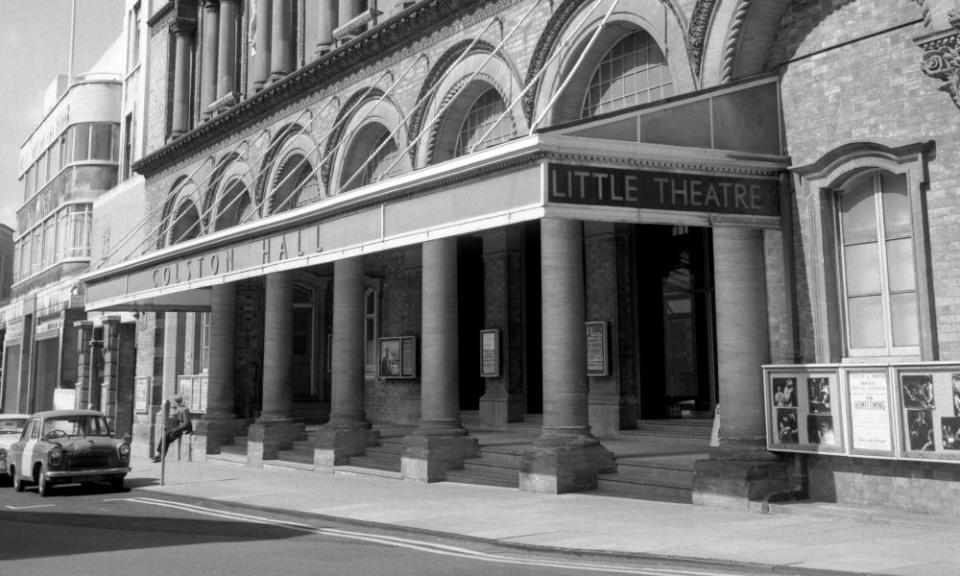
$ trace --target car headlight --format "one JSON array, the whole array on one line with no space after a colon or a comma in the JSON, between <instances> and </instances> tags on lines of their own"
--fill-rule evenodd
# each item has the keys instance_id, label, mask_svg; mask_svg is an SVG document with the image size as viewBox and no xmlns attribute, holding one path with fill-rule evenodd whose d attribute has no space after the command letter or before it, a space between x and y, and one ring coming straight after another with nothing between
<instances>
[{"instance_id":1,"label":"car headlight","mask_svg":"<svg viewBox=\"0 0 960 576\"><path fill-rule=\"evenodd\" d=\"M47 455L47 459L49 467L53 468L57 468L62 464L64 451L61 446L53 446L49 451Z\"/></svg>"},{"instance_id":2,"label":"car headlight","mask_svg":"<svg viewBox=\"0 0 960 576\"><path fill-rule=\"evenodd\" d=\"M128 460L130 456L131 448L130 450L130 445L126 443L119 444L118 450L121 460Z\"/></svg>"}]
</instances>

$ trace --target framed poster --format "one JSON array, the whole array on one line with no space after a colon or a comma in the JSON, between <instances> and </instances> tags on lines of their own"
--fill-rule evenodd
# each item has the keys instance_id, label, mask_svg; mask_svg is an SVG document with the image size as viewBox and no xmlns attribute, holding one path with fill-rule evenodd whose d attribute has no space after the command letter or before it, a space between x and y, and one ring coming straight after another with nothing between
<instances>
[{"instance_id":1,"label":"framed poster","mask_svg":"<svg viewBox=\"0 0 960 576\"><path fill-rule=\"evenodd\" d=\"M134 400L136 413L140 414L144 414L148 412L149 398L149 392L151 381L151 376L143 376L135 378L135 395Z\"/></svg>"},{"instance_id":2,"label":"framed poster","mask_svg":"<svg viewBox=\"0 0 960 576\"><path fill-rule=\"evenodd\" d=\"M887 457L895 457L895 446L893 433L895 413L893 409L888 378L889 374L887 368L870 367L845 370L847 393L846 403L850 426L849 432L850 454Z\"/></svg>"},{"instance_id":3,"label":"framed poster","mask_svg":"<svg viewBox=\"0 0 960 576\"><path fill-rule=\"evenodd\" d=\"M945 365L935 366L899 367L896 372L897 394L900 405L900 434L904 459L933 460L960 460L960 365Z\"/></svg>"},{"instance_id":4,"label":"framed poster","mask_svg":"<svg viewBox=\"0 0 960 576\"><path fill-rule=\"evenodd\" d=\"M764 392L766 409L767 439L768 449L774 450L813 453L841 453L845 451L842 411L839 406L840 390L839 373L837 367L811 366L774 366L764 368Z\"/></svg>"},{"instance_id":5,"label":"framed poster","mask_svg":"<svg viewBox=\"0 0 960 576\"><path fill-rule=\"evenodd\" d=\"M386 379L409 378L416 378L416 338L411 336L379 338L379 354L378 377Z\"/></svg>"},{"instance_id":6,"label":"framed poster","mask_svg":"<svg viewBox=\"0 0 960 576\"><path fill-rule=\"evenodd\" d=\"M498 329L486 329L480 331L480 356L481 377L494 378L500 376L500 338Z\"/></svg>"},{"instance_id":7,"label":"framed poster","mask_svg":"<svg viewBox=\"0 0 960 576\"><path fill-rule=\"evenodd\" d=\"M586 368L587 376L605 376L609 375L607 322L603 321L589 321L585 323L586 335Z\"/></svg>"}]
</instances>

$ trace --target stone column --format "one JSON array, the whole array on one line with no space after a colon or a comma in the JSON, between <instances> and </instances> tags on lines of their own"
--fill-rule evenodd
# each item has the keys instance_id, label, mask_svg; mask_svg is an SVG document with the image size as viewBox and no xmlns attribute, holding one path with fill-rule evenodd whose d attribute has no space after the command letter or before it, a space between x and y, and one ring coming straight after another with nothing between
<instances>
[{"instance_id":1,"label":"stone column","mask_svg":"<svg viewBox=\"0 0 960 576\"><path fill-rule=\"evenodd\" d=\"M103 340L103 367L100 400L100 409L106 417L111 430L116 430L117 405L119 348L119 336L120 320L119 316L107 316L102 320Z\"/></svg>"},{"instance_id":2,"label":"stone column","mask_svg":"<svg viewBox=\"0 0 960 576\"><path fill-rule=\"evenodd\" d=\"M337 27L341 27L347 24L352 19L360 13L361 0L339 0L338 19Z\"/></svg>"},{"instance_id":3,"label":"stone column","mask_svg":"<svg viewBox=\"0 0 960 576\"><path fill-rule=\"evenodd\" d=\"M79 409L84 409L88 407L90 396L90 371L92 366L91 342L93 335L93 321L85 320L74 322L74 325L78 332L77 353L78 351L78 369L76 387L75 407Z\"/></svg>"},{"instance_id":4,"label":"stone column","mask_svg":"<svg viewBox=\"0 0 960 576\"><path fill-rule=\"evenodd\" d=\"M264 460L276 459L278 451L292 447L293 442L303 435L303 425L294 423L291 417L292 407L292 387L291 376L292 352L292 273L284 271L266 275L265 290L263 385L261 416L248 430L248 463L260 467Z\"/></svg>"},{"instance_id":5,"label":"stone column","mask_svg":"<svg viewBox=\"0 0 960 576\"><path fill-rule=\"evenodd\" d=\"M273 0L272 23L270 82L275 82L293 71L295 55L293 20L293 0Z\"/></svg>"},{"instance_id":6,"label":"stone column","mask_svg":"<svg viewBox=\"0 0 960 576\"><path fill-rule=\"evenodd\" d=\"M613 472L617 469L612 454L590 433L587 402L585 320L582 223L577 221L546 218L541 221L541 290L542 312L543 398L544 409L541 436L524 452L520 473L520 489L527 491L559 493L596 488L598 472Z\"/></svg>"},{"instance_id":7,"label":"stone column","mask_svg":"<svg viewBox=\"0 0 960 576\"><path fill-rule=\"evenodd\" d=\"M713 235L719 399L722 405L720 412L720 446L712 451L710 459L696 462L693 501L697 504L731 507L746 509L750 500L759 500L771 493L788 489L787 466L774 455L765 450L765 436L762 365L770 360L765 282L763 230L741 227L713 227Z\"/></svg>"},{"instance_id":8,"label":"stone column","mask_svg":"<svg viewBox=\"0 0 960 576\"><path fill-rule=\"evenodd\" d=\"M270 76L271 58L272 15L273 5L272 0L255 0L255 14L256 22L254 36L255 55L252 60L252 70L254 90L259 91L265 86Z\"/></svg>"},{"instance_id":9,"label":"stone column","mask_svg":"<svg viewBox=\"0 0 960 576\"><path fill-rule=\"evenodd\" d=\"M175 38L175 47L173 89L173 100L171 136L175 138L181 136L189 130L191 68L191 56L195 26L195 21L186 19L178 19L170 26Z\"/></svg>"},{"instance_id":10,"label":"stone column","mask_svg":"<svg viewBox=\"0 0 960 576\"><path fill-rule=\"evenodd\" d=\"M523 377L522 350L523 332L522 295L522 271L519 248L522 228L514 226L488 231L483 234L484 288L484 328L498 330L500 335L500 376L485 378L485 392L479 402L479 417L482 429L506 430L508 422L521 422L524 416Z\"/></svg>"},{"instance_id":11,"label":"stone column","mask_svg":"<svg viewBox=\"0 0 960 576\"><path fill-rule=\"evenodd\" d=\"M360 257L339 260L334 263L333 323L331 402L331 414L328 424L320 431L315 448L315 470L332 473L336 465L346 464L351 456L363 454L366 446L379 443L379 435L373 431L365 415L364 305L363 263Z\"/></svg>"},{"instance_id":12,"label":"stone column","mask_svg":"<svg viewBox=\"0 0 960 576\"><path fill-rule=\"evenodd\" d=\"M220 7L217 91L217 101L220 102L234 94L236 86L237 52L238 10L237 0L221 0ZM227 103L233 104L232 97Z\"/></svg>"},{"instance_id":13,"label":"stone column","mask_svg":"<svg viewBox=\"0 0 960 576\"><path fill-rule=\"evenodd\" d=\"M205 0L203 4L204 11L202 22L202 50L200 96L200 113L204 119L208 119L211 114L210 107L217 98L217 88L218 66L220 1L216 0Z\"/></svg>"},{"instance_id":14,"label":"stone column","mask_svg":"<svg viewBox=\"0 0 960 576\"><path fill-rule=\"evenodd\" d=\"M335 42L333 35L333 31L338 25L338 0L320 0L318 12L318 41L314 56L314 58L318 58L333 49Z\"/></svg>"},{"instance_id":15,"label":"stone column","mask_svg":"<svg viewBox=\"0 0 960 576\"><path fill-rule=\"evenodd\" d=\"M195 423L195 445L200 461L204 461L207 454L218 454L224 441L237 434L242 428L243 422L236 417L234 410L234 359L236 354L235 341L236 289L232 283L213 286L211 292L209 363L207 379L207 409L203 418Z\"/></svg>"},{"instance_id":16,"label":"stone column","mask_svg":"<svg viewBox=\"0 0 960 576\"><path fill-rule=\"evenodd\" d=\"M445 479L446 470L462 467L463 458L475 456L478 450L477 439L464 437L468 434L460 424L459 405L457 298L457 238L446 238L425 242L422 246L421 366L421 417L417 428L412 435L405 438L401 462L402 475L406 478L427 482Z\"/></svg>"}]
</instances>

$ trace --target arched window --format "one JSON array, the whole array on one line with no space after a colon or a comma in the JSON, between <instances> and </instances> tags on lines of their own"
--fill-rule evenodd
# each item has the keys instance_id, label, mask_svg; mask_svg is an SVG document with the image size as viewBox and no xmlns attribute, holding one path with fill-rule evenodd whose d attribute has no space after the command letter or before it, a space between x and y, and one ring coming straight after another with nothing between
<instances>
[{"instance_id":1,"label":"arched window","mask_svg":"<svg viewBox=\"0 0 960 576\"><path fill-rule=\"evenodd\" d=\"M246 187L242 181L238 179L228 184L224 193L217 207L216 218L214 222L214 230L219 230L240 224L247 217L251 204L251 200Z\"/></svg>"},{"instance_id":2,"label":"arched window","mask_svg":"<svg viewBox=\"0 0 960 576\"><path fill-rule=\"evenodd\" d=\"M491 147L511 139L516 134L512 119L508 114L501 118L506 108L502 98L496 89L490 88L477 98L467 113L461 126L455 148L454 156L460 156L470 152L476 145L476 151Z\"/></svg>"},{"instance_id":3,"label":"arched window","mask_svg":"<svg viewBox=\"0 0 960 576\"><path fill-rule=\"evenodd\" d=\"M913 227L906 175L879 170L871 170L852 179L841 189L838 199L841 274L848 354L852 356L918 355L920 348L919 304Z\"/></svg>"},{"instance_id":4,"label":"arched window","mask_svg":"<svg viewBox=\"0 0 960 576\"><path fill-rule=\"evenodd\" d=\"M273 194L270 209L271 214L290 210L304 203L305 199L318 197L318 184L311 165L302 154L294 153L285 159L273 182Z\"/></svg>"},{"instance_id":5,"label":"arched window","mask_svg":"<svg viewBox=\"0 0 960 576\"><path fill-rule=\"evenodd\" d=\"M193 202L185 201L178 209L171 223L170 244L173 245L196 237L200 235L202 226L201 227L199 211Z\"/></svg>"},{"instance_id":6,"label":"arched window","mask_svg":"<svg viewBox=\"0 0 960 576\"><path fill-rule=\"evenodd\" d=\"M639 104L655 101L673 95L673 82L667 62L660 48L647 32L637 31L628 35L616 43L605 55L596 68L586 91L581 111L581 117L585 118Z\"/></svg>"},{"instance_id":7,"label":"arched window","mask_svg":"<svg viewBox=\"0 0 960 576\"><path fill-rule=\"evenodd\" d=\"M395 140L391 136L388 130L381 124L376 123L363 128L358 134L345 162L341 180L341 186L344 191L354 189L372 183L400 172L402 168L402 163L398 161L399 150Z\"/></svg>"}]
</instances>

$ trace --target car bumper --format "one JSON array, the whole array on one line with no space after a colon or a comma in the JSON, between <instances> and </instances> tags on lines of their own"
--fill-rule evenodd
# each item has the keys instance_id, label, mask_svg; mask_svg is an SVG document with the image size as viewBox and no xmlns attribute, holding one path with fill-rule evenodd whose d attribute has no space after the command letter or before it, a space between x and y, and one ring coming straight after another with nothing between
<instances>
[{"instance_id":1,"label":"car bumper","mask_svg":"<svg viewBox=\"0 0 960 576\"><path fill-rule=\"evenodd\" d=\"M44 472L44 475L48 481L68 482L73 481L92 480L125 475L130 472L131 467L116 467L114 468L102 468L86 470L68 470L64 471L50 470Z\"/></svg>"}]
</instances>

